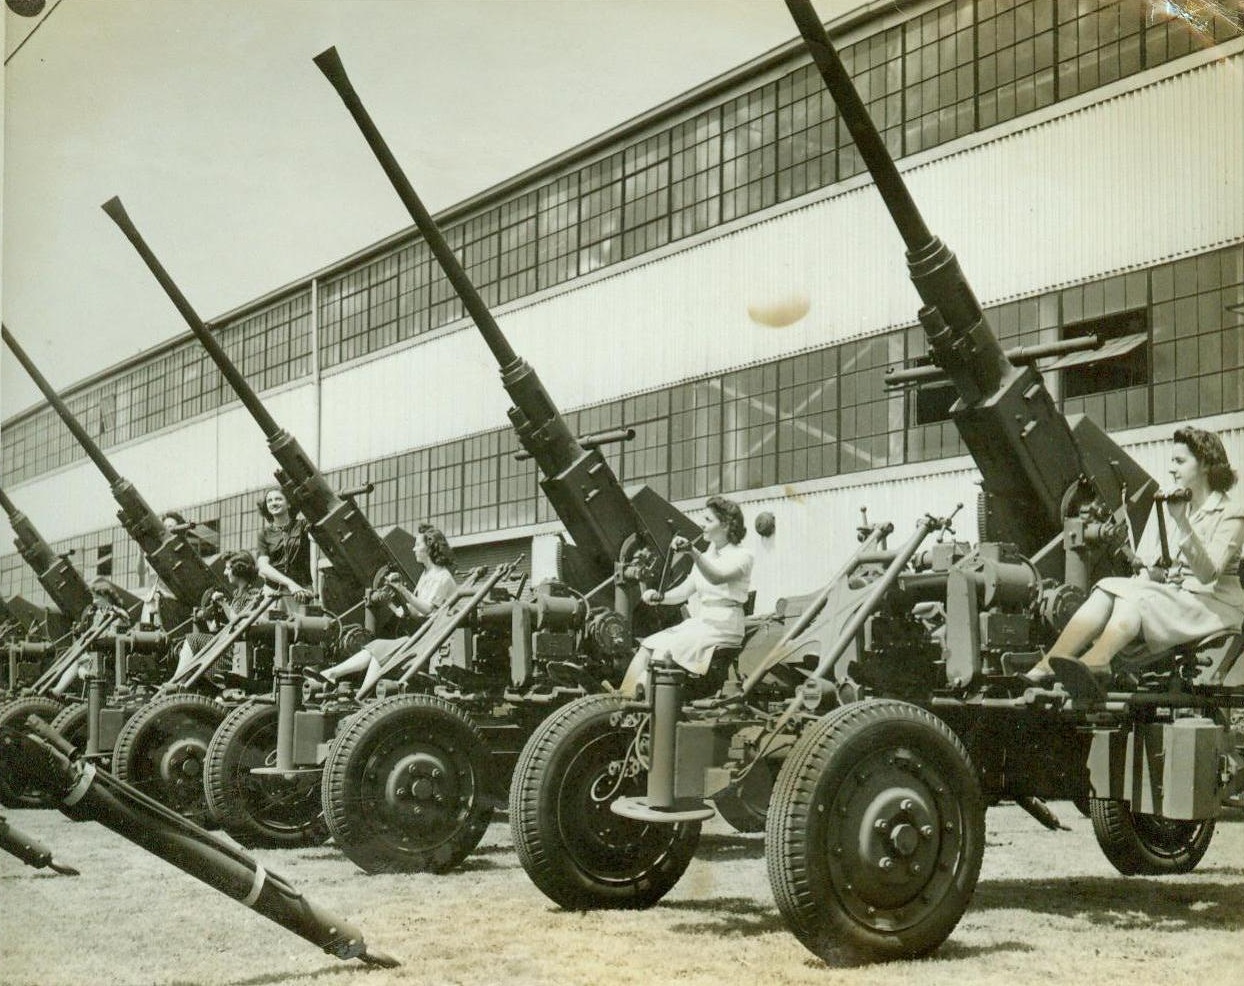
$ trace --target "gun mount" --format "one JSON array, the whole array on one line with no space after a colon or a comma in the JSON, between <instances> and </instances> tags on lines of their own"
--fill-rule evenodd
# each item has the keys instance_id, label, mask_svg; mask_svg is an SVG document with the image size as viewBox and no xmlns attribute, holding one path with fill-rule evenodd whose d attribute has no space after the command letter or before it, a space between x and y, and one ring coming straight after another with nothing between
<instances>
[{"instance_id":1,"label":"gun mount","mask_svg":"<svg viewBox=\"0 0 1244 986\"><path fill-rule=\"evenodd\" d=\"M125 529L139 546L155 573L178 601L185 606L193 606L209 589L227 589L225 581L205 563L183 535L170 532L131 482L120 475L17 342L5 326L2 331L4 341L109 483L112 494L121 508L117 515ZM177 622L185 615L178 614Z\"/></svg>"},{"instance_id":2,"label":"gun mount","mask_svg":"<svg viewBox=\"0 0 1244 986\"><path fill-rule=\"evenodd\" d=\"M265 435L271 453L280 467L276 478L291 504L309 520L312 537L333 565L334 577L344 583L349 606L358 601L382 569L388 568L411 575L408 564L399 559L372 526L349 493L338 495L293 435L279 426L160 262L132 222L118 196L103 204L103 211L116 223L139 255Z\"/></svg>"},{"instance_id":3,"label":"gun mount","mask_svg":"<svg viewBox=\"0 0 1244 986\"><path fill-rule=\"evenodd\" d=\"M525 451L535 460L543 476L541 486L574 543L571 583L581 592L590 593L612 580L615 584L614 609L630 620L633 616L637 582L657 583L672 539L677 534L698 536L699 527L646 487L625 493L598 447L585 448L574 436L534 370L511 347L466 272L399 165L353 87L335 48L329 48L314 59L345 105L444 272L458 294L497 363L504 388L514 403L508 415ZM674 578L686 573L688 563L684 559Z\"/></svg>"},{"instance_id":4,"label":"gun mount","mask_svg":"<svg viewBox=\"0 0 1244 986\"><path fill-rule=\"evenodd\" d=\"M77 619L91 602L91 594L82 576L66 557L53 551L24 513L19 510L4 491L0 489L0 503L8 517L15 536L14 543L23 559L35 573L40 584L61 613L71 620Z\"/></svg>"},{"instance_id":5,"label":"gun mount","mask_svg":"<svg viewBox=\"0 0 1244 986\"><path fill-rule=\"evenodd\" d=\"M32 781L54 793L58 809L70 819L95 821L121 836L340 959L358 959L366 964L390 969L400 964L392 956L368 947L360 930L298 893L290 883L226 841L192 823L79 757L60 735L33 717L19 729L7 726L0 729L0 770L32 775Z\"/></svg>"},{"instance_id":6,"label":"gun mount","mask_svg":"<svg viewBox=\"0 0 1244 986\"><path fill-rule=\"evenodd\" d=\"M1228 728L1230 710L1244 708L1244 691L1223 684L1244 647L1244 630L1182 645L1133 665L1105 692L1087 675L1060 668L1058 688L1034 686L1018 673L1036 662L1097 578L1131 572L1130 531L1142 529L1156 498L1154 481L1088 419L1063 419L1035 368L1015 365L1002 351L951 252L928 231L809 1L785 0L904 240L935 367L957 388L952 417L984 476L983 540L975 546L948 538L952 519L926 516L898 550L885 547L889 524L862 527L860 549L774 642L757 633L738 659L751 673L705 700L688 702L684 670L657 664L641 700L599 694L568 704L544 721L525 746L511 787L510 818L518 857L540 890L565 908L642 907L657 902L677 881L693 856L701 822L718 810L736 827L765 828L769 875L779 908L798 940L820 957L886 960L926 955L948 938L968 906L982 864L985 805L1012 799L1048 828L1057 824L1042 799L1084 800L1105 856L1124 874L1188 873L1202 859L1222 805L1244 788L1244 749ZM598 823L607 803L613 825Z\"/></svg>"}]
</instances>

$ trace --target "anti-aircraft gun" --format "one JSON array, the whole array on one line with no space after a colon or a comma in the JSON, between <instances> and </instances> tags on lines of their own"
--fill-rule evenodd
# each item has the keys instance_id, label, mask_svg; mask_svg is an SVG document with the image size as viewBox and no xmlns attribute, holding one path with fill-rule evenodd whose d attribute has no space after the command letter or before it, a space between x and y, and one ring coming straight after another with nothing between
<instances>
[{"instance_id":1,"label":"anti-aircraft gun","mask_svg":"<svg viewBox=\"0 0 1244 986\"><path fill-rule=\"evenodd\" d=\"M182 529L166 526L130 481L121 476L5 326L2 338L106 479L120 508L118 518L140 549L161 584L151 593L156 624L118 632L119 626L93 621L91 646L101 657L112 658L115 686L109 695L110 678L103 670L87 677L88 701L60 714L49 710L29 710L52 717L57 727L77 737L89 735L87 746L93 756L111 751L119 775L163 794L185 790L185 778L199 775L201 756L223 712L208 696L175 692L154 695L150 689L125 688L139 654L158 662L169 655L197 616L196 606L216 592L228 593L230 586L222 574L208 565ZM270 687L270 679L255 678L249 685L256 689Z\"/></svg>"},{"instance_id":2,"label":"anti-aircraft gun","mask_svg":"<svg viewBox=\"0 0 1244 986\"><path fill-rule=\"evenodd\" d=\"M145 851L153 854L340 959L358 959L365 964L388 969L400 965L396 959L367 945L360 930L298 892L289 882L228 842L183 818L126 783L99 769L55 731L33 716L25 723L0 727L0 774L23 774L25 783L52 791L57 809L74 821L96 821ZM74 875L76 871L54 863L49 850L9 828L0 818L0 847L33 866L52 866L57 872Z\"/></svg>"},{"instance_id":3,"label":"anti-aircraft gun","mask_svg":"<svg viewBox=\"0 0 1244 986\"><path fill-rule=\"evenodd\" d=\"M463 608L449 638L451 655L428 673L429 646L413 643L397 692L353 719L333 746L324 767L323 801L336 842L363 867L444 870L468 854L481 836L495 796L503 792L515 752L537 722L558 705L617 680L634 650L633 637L660 626L655 611L636 608L642 584L657 585L670 570L669 545L675 535L696 536L700 529L646 486L624 492L598 446L621 435L576 439L533 370L517 356L389 150L352 87L334 48L314 59L346 105L500 365L503 384L515 404L508 414L522 445L543 474L542 487L574 543L562 553L561 587L538 586L533 601L515 598ZM405 693L415 669L434 695ZM685 573L685 563L674 567L674 579Z\"/></svg>"},{"instance_id":4,"label":"anti-aircraft gun","mask_svg":"<svg viewBox=\"0 0 1244 986\"><path fill-rule=\"evenodd\" d=\"M982 863L985 805L1013 799L1049 827L1058 827L1043 798L1087 802L1102 851L1124 874L1188 872L1204 855L1220 805L1244 786L1244 763L1226 727L1226 710L1244 706L1244 695L1221 684L1241 645L1237 632L1208 674L1197 664L1201 641L1160 656L1129 686L1103 693L1077 662L1060 673L1060 688L1034 687L1018 673L1038 660L1097 578L1132 573L1131 532L1141 531L1156 496L1156 483L1089 420L1062 417L1036 370L1007 360L950 251L929 232L809 1L786 0L803 38L903 238L933 362L957 389L952 417L983 475L982 543L972 546L945 539L952 519L926 516L900 548L886 547L892 524L866 526L860 547L776 643L739 660L753 669L740 685L705 701L684 702L685 672L659 664L641 701L598 695L564 706L536 730L520 757L511 790L510 817L518 855L537 887L569 909L650 906L675 884L692 858L701 822L714 813L704 800L724 790L749 791L765 828L769 876L780 910L798 939L814 953L877 960L924 955L945 941L968 906ZM786 697L775 701L767 682L787 682Z\"/></svg>"},{"instance_id":5,"label":"anti-aircraft gun","mask_svg":"<svg viewBox=\"0 0 1244 986\"><path fill-rule=\"evenodd\" d=\"M7 675L5 679L6 690L13 691L32 682L31 671L36 677L52 658L57 648L54 638L60 637L61 624L65 619L71 623L79 618L91 601L91 595L84 579L66 556L56 553L41 536L25 513L18 509L6 493L0 489L0 503L8 517L14 536L14 543L23 559L30 567L58 613L48 610L46 640L31 639L23 634L12 634L5 640ZM16 622L16 616L9 614L4 619Z\"/></svg>"},{"instance_id":6,"label":"anti-aircraft gun","mask_svg":"<svg viewBox=\"0 0 1244 986\"><path fill-rule=\"evenodd\" d=\"M338 615L357 605L384 574L395 570L412 577L411 565L372 526L353 498L368 488L336 493L294 436L280 427L138 232L118 197L112 198L101 207L126 236L264 434L271 454L280 466L276 477L292 508L308 519L311 536L331 564L331 588L325 590L325 607ZM369 608L369 619L386 610Z\"/></svg>"}]
</instances>

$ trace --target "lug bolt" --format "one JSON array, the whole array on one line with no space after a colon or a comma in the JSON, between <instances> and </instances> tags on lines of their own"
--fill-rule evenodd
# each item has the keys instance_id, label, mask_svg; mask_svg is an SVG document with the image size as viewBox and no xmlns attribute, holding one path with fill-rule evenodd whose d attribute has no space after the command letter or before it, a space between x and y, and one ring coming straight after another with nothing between
<instances>
[{"instance_id":1,"label":"lug bolt","mask_svg":"<svg viewBox=\"0 0 1244 986\"><path fill-rule=\"evenodd\" d=\"M923 837L927 839L932 838L934 834L933 826L926 824L920 827L920 832Z\"/></svg>"},{"instance_id":2,"label":"lug bolt","mask_svg":"<svg viewBox=\"0 0 1244 986\"><path fill-rule=\"evenodd\" d=\"M881 869L887 871L892 869L895 865L893 859L889 857L882 857L878 864Z\"/></svg>"},{"instance_id":3,"label":"lug bolt","mask_svg":"<svg viewBox=\"0 0 1244 986\"><path fill-rule=\"evenodd\" d=\"M903 800L900 804L900 810L907 812L912 812L914 805L910 798Z\"/></svg>"},{"instance_id":4,"label":"lug bolt","mask_svg":"<svg viewBox=\"0 0 1244 986\"><path fill-rule=\"evenodd\" d=\"M889 828L888 822L884 819L877 819L874 824L875 829L880 832L886 832Z\"/></svg>"}]
</instances>

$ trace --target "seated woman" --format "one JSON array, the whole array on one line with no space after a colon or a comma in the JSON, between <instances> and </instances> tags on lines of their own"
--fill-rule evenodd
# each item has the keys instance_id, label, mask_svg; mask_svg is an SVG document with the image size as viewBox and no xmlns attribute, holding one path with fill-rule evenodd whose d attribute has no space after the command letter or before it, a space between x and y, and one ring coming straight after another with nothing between
<instances>
[{"instance_id":1,"label":"seated woman","mask_svg":"<svg viewBox=\"0 0 1244 986\"><path fill-rule=\"evenodd\" d=\"M753 559L751 553L739 545L746 533L742 510L733 502L721 496L708 497L702 521L702 531L710 544L702 552L684 538L676 537L670 546L673 551L690 554L693 564L692 572L680 584L663 594L654 589L644 590L642 600L649 604L681 605L695 598L699 607L699 614L645 638L627 670L619 689L623 695L635 696L639 685L646 680L650 661L672 661L696 676L706 674L714 650L719 647L738 647L744 636L744 607L748 596Z\"/></svg>"},{"instance_id":2,"label":"seated woman","mask_svg":"<svg viewBox=\"0 0 1244 986\"><path fill-rule=\"evenodd\" d=\"M1175 432L1170 472L1176 489L1188 489L1191 498L1164 503L1178 538L1178 559L1169 572L1143 571L1135 577L1110 577L1100 580L1046 655L1026 676L1033 684L1046 684L1055 674L1048 661L1053 657L1078 659L1101 681L1109 681L1111 661L1129 644L1140 639L1151 654L1228 629L1239 628L1244 617L1244 591L1237 571L1244 542L1244 507L1225 495L1236 483L1236 472L1231 468L1221 439L1215 433L1185 426Z\"/></svg>"},{"instance_id":3,"label":"seated woman","mask_svg":"<svg viewBox=\"0 0 1244 986\"><path fill-rule=\"evenodd\" d=\"M393 571L385 581L402 600L404 608L411 617L421 621L454 596L458 588L451 569L454 560L452 550L444 534L438 529L427 523L420 523L415 540L413 553L423 569L413 592L403 584L401 574ZM366 670L372 662L382 660L400 641L376 640L342 662L321 672L320 676L330 682L337 682L344 676Z\"/></svg>"},{"instance_id":4,"label":"seated woman","mask_svg":"<svg viewBox=\"0 0 1244 986\"><path fill-rule=\"evenodd\" d=\"M283 491L277 487L267 490L258 505L258 509L265 522L258 535L254 555L259 575L267 582L280 588L291 595L299 602L308 602L315 597L311 589L310 542L306 520L293 515Z\"/></svg>"},{"instance_id":5,"label":"seated woman","mask_svg":"<svg viewBox=\"0 0 1244 986\"><path fill-rule=\"evenodd\" d=\"M259 576L256 562L249 552L242 550L231 553L226 558L223 571L232 591L230 596L219 590L212 592L208 601L221 609L227 622L231 623L259 599L263 589L263 582ZM178 663L173 676L177 679L191 664L196 654L213 639L211 634L191 633L178 650Z\"/></svg>"},{"instance_id":6,"label":"seated woman","mask_svg":"<svg viewBox=\"0 0 1244 986\"><path fill-rule=\"evenodd\" d=\"M129 614L124 609L122 597L113 584L106 578L98 577L89 586L93 598L74 628L74 637L79 636L104 625L110 617L116 617L112 632L124 633L130 626ZM66 669L50 691L51 696L62 697L78 678L83 678L97 667L98 656L89 650Z\"/></svg>"}]
</instances>

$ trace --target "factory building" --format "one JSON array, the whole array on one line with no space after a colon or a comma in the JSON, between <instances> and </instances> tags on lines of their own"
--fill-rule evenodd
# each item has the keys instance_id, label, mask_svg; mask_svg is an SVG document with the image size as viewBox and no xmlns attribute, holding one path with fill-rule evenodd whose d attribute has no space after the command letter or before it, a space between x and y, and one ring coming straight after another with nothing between
<instances>
[{"instance_id":1,"label":"factory building","mask_svg":"<svg viewBox=\"0 0 1244 986\"><path fill-rule=\"evenodd\" d=\"M827 580L852 546L861 508L905 533L925 511L944 516L960 504L958 535L976 537L975 469L948 416L953 395L945 384L887 388L886 371L927 360L900 239L802 45L794 41L439 214L440 223L516 351L529 360L579 436L632 427L634 439L603 448L624 486L646 484L689 511L718 491L777 521L768 538L750 530L759 609ZM861 7L829 28L929 227L955 251L1006 350L1096 334L1104 346L1038 363L1062 411L1090 416L1160 479L1175 425L1191 420L1222 433L1234 464L1244 465L1244 14L1240 4L957 0ZM429 521L446 531L464 566L524 554L538 576L549 572L560 527L540 491L535 464L519 460L496 364L419 235L408 228L211 321L220 340L280 424L299 439L338 489L375 484L359 501L377 529ZM69 388L67 404L155 510L176 509L215 533L221 548L251 547L260 522L255 506L275 467L262 435L200 345L188 333ZM41 404L3 422L3 486L13 501L89 577L100 572L133 589L151 581L98 472L49 406ZM12 549L0 558L0 594L44 601L33 574ZM418 185L419 161L403 162Z\"/></svg>"}]
</instances>

